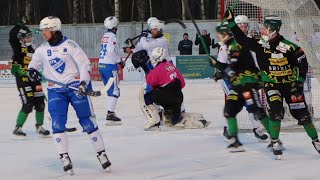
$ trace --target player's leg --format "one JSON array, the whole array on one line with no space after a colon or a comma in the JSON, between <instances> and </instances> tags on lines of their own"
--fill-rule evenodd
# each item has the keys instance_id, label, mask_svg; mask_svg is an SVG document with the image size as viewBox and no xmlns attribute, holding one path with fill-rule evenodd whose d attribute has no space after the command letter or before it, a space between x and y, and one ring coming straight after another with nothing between
<instances>
[{"instance_id":1,"label":"player's leg","mask_svg":"<svg viewBox=\"0 0 320 180\"><path fill-rule=\"evenodd\" d=\"M221 82L221 85L224 92L225 102L226 104L226 100L228 95L230 91L231 85L229 81L224 79L224 80L219 81ZM224 122L223 136L227 139L230 139L231 137L228 133L228 128L227 119L225 119Z\"/></svg>"},{"instance_id":2,"label":"player's leg","mask_svg":"<svg viewBox=\"0 0 320 180\"><path fill-rule=\"evenodd\" d=\"M88 134L93 147L97 154L97 157L103 169L105 169L111 165L111 163L108 158L105 151L105 146L103 138L95 119L93 108L90 97L88 96L80 96L73 91L68 93L71 101L71 105L72 105L76 112L79 122L83 129L83 132L85 132Z\"/></svg>"},{"instance_id":3,"label":"player's leg","mask_svg":"<svg viewBox=\"0 0 320 180\"><path fill-rule=\"evenodd\" d=\"M253 127L253 131L255 135L256 138L260 141L265 141L269 138L268 137L265 133L263 133L259 123L258 121L261 121L268 133L269 131L269 123L270 119L266 114L262 108L260 101L259 93L257 91L254 87L254 85L251 86L253 87L243 92L242 93L244 100L245 98L246 105L246 109L248 112L250 121L251 121Z\"/></svg>"},{"instance_id":4,"label":"player's leg","mask_svg":"<svg viewBox=\"0 0 320 180\"><path fill-rule=\"evenodd\" d=\"M236 116L241 110L244 104L243 100L236 91L232 90L230 90L230 92L228 95L224 109L224 115L227 119L228 125L228 133L230 136L230 140L229 138L230 144L228 147L231 153L232 152L239 152L244 151L242 144L239 140L238 137L238 128Z\"/></svg>"},{"instance_id":5,"label":"player's leg","mask_svg":"<svg viewBox=\"0 0 320 180\"><path fill-rule=\"evenodd\" d=\"M270 146L272 147L274 155L280 155L282 154L282 150L281 143L279 140L279 136L281 127L281 119L282 121L284 115L283 108L283 96L280 90L282 88L275 84L266 83L265 87L266 97L267 102L269 106L269 115L271 119L269 123L271 142ZM274 86L278 86L277 87L274 87Z\"/></svg>"},{"instance_id":6,"label":"player's leg","mask_svg":"<svg viewBox=\"0 0 320 180\"><path fill-rule=\"evenodd\" d=\"M62 161L64 171L73 174L73 169L72 171L73 166L70 157L68 153L68 138L66 132L66 127L67 117L68 111L69 99L66 92L56 92L55 90L49 89L48 90L48 110L50 114L52 121L52 127L53 139L61 161Z\"/></svg>"},{"instance_id":7,"label":"player's leg","mask_svg":"<svg viewBox=\"0 0 320 180\"><path fill-rule=\"evenodd\" d=\"M36 125L36 130L37 134L41 137L49 137L50 133L51 132L43 128L44 119L45 103L45 97L42 88L41 83L38 83L33 85L34 97L34 108L36 112L35 113Z\"/></svg>"},{"instance_id":8,"label":"player's leg","mask_svg":"<svg viewBox=\"0 0 320 180\"><path fill-rule=\"evenodd\" d=\"M312 121L311 116L308 110L308 107L305 101L305 97L304 96L303 91L299 92L295 92L298 90L296 89L293 90L289 85L288 88L288 93L285 97L285 99L289 107L290 112L293 117L298 120L298 125L302 125L304 128L309 137L311 138L314 147L320 154L320 143L318 138L318 134L313 122Z\"/></svg>"},{"instance_id":9,"label":"player's leg","mask_svg":"<svg viewBox=\"0 0 320 180\"><path fill-rule=\"evenodd\" d=\"M145 94L145 88L143 87L141 87L139 94L139 104L141 109L143 113L147 118L147 122L144 127L145 130L161 130L159 129L160 123L160 119L159 112L157 108L153 103L152 99L146 95Z\"/></svg>"},{"instance_id":10,"label":"player's leg","mask_svg":"<svg viewBox=\"0 0 320 180\"><path fill-rule=\"evenodd\" d=\"M111 77L115 78L113 84L107 92L108 97L107 100L107 108L108 110L106 118L107 122L106 125L121 125L121 119L117 117L114 111L117 104L118 99L120 95L120 90L119 85L120 81L118 73L118 68L116 64L114 65L108 64L103 68L99 68L102 78L104 84L106 84Z\"/></svg>"},{"instance_id":11,"label":"player's leg","mask_svg":"<svg viewBox=\"0 0 320 180\"><path fill-rule=\"evenodd\" d=\"M34 104L33 103L33 93L30 81L28 77L16 76L16 83L20 98L21 98L22 106L21 110L19 112L16 120L16 124L14 129L13 134L16 138L24 138L27 136L26 135L22 130L22 128L27 118L29 113L32 112Z\"/></svg>"}]
</instances>

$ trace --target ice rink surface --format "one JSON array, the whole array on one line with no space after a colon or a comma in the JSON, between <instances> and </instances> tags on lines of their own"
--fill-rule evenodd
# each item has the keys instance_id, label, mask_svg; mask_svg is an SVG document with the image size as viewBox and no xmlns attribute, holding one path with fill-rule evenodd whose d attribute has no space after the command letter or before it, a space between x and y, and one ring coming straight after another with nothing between
<instances>
[{"instance_id":1,"label":"ice rink surface","mask_svg":"<svg viewBox=\"0 0 320 180\"><path fill-rule=\"evenodd\" d=\"M310 140L304 132L285 132L280 136L286 147L282 160L275 160L271 151L266 148L267 144L258 142L251 133L240 133L240 140L244 145L246 152L238 153L229 153L226 148L228 144L224 140L222 136L222 129L224 122L222 111L224 104L223 92L219 83L215 83L211 80L187 81L187 85L184 90L186 111L203 113L205 118L212 122L207 129L193 130L179 130L169 129L159 132L144 132L143 127L145 119L138 105L138 92L140 88L139 84L125 83L121 85L121 95L116 112L123 121L123 126L105 126L106 104L106 96L92 98L98 124L103 135L107 149L107 153L112 163L112 172L103 171L97 159L87 135L81 132L81 128L71 106L70 108L68 127L77 127L78 131L69 134L69 154L73 162L75 175L71 176L64 172L52 139L48 138L39 138L35 133L35 122L34 113L30 114L23 129L29 137L25 140L12 140L12 134L16 117L21 106L17 91L15 87L0 88L2 101L0 105L1 112L0 141L0 180L44 180L55 179L60 180L64 179L87 180L142 180L146 179L177 180L225 180L244 179L248 180L267 179L309 180L319 178L319 172L320 156L313 147ZM44 126L50 130L50 122L46 118ZM94 88L99 89L100 82L96 82Z\"/></svg>"}]
</instances>

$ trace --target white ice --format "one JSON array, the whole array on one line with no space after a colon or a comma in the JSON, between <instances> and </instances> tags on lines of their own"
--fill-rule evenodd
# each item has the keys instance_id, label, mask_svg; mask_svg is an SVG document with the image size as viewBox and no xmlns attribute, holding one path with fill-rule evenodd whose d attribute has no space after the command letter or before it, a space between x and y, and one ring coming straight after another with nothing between
<instances>
[{"instance_id":1,"label":"white ice","mask_svg":"<svg viewBox=\"0 0 320 180\"><path fill-rule=\"evenodd\" d=\"M212 121L211 125L206 129L194 130L171 130L160 132L145 132L143 128L145 118L139 108L138 99L139 84L125 83L121 85L121 96L115 112L123 119L123 126L105 127L106 103L106 97L100 97L92 98L98 123L104 137L108 155L112 163L112 172L106 172L102 170L86 134L81 132L81 128L71 106L70 108L68 127L77 127L79 131L69 134L69 153L73 162L75 175L70 177L62 170L62 166L51 138L42 139L36 136L34 126L35 122L34 113L30 115L23 129L27 134L27 140L12 140L12 134L17 114L21 106L16 88L0 88L2 101L0 105L1 113L0 140L0 180L38 180L57 179L94 180L103 179L112 180L116 179L125 180L160 179L167 180L171 179L184 180L194 179L198 180L259 179L318 179L319 173L320 156L313 147L310 140L304 132L287 132L280 135L286 147L282 160L275 160L270 150L266 148L267 144L257 142L252 133L240 133L240 139L247 152L239 153L229 153L226 148L227 144L222 137L222 128L224 121L222 114L224 99L219 83L215 83L211 80L196 81L187 81L187 85L184 90L186 110L190 112L203 113L206 119ZM45 119L45 127L50 129L50 122ZM95 89L99 88L100 82L95 82Z\"/></svg>"}]
</instances>

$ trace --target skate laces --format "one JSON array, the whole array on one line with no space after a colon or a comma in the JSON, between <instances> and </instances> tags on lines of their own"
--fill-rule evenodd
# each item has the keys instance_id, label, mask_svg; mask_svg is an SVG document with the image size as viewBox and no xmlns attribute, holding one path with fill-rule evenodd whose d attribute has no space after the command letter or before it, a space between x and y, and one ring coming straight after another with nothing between
<instances>
[{"instance_id":1,"label":"skate laces","mask_svg":"<svg viewBox=\"0 0 320 180\"><path fill-rule=\"evenodd\" d=\"M273 148L273 150L281 150L279 142L277 141L278 142L273 142L272 146Z\"/></svg>"},{"instance_id":2,"label":"skate laces","mask_svg":"<svg viewBox=\"0 0 320 180\"><path fill-rule=\"evenodd\" d=\"M72 164L71 163L69 156L67 154L63 154L61 158L60 158L62 162L64 165L65 166L70 165L68 164Z\"/></svg>"},{"instance_id":3,"label":"skate laces","mask_svg":"<svg viewBox=\"0 0 320 180\"><path fill-rule=\"evenodd\" d=\"M263 129L257 128L254 130L259 136L263 136L264 134L262 130Z\"/></svg>"},{"instance_id":4,"label":"skate laces","mask_svg":"<svg viewBox=\"0 0 320 180\"><path fill-rule=\"evenodd\" d=\"M320 142L318 141L314 141L313 143L315 148L316 148L317 151L320 151Z\"/></svg>"},{"instance_id":5,"label":"skate laces","mask_svg":"<svg viewBox=\"0 0 320 180\"><path fill-rule=\"evenodd\" d=\"M102 152L101 154L97 156L101 164L103 164L109 161L105 152Z\"/></svg>"}]
</instances>

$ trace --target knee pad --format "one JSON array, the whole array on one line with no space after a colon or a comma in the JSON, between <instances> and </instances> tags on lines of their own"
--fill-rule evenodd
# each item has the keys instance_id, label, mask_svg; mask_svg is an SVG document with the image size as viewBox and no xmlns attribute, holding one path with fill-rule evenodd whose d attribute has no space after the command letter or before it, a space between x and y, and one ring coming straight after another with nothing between
<instances>
[{"instance_id":1,"label":"knee pad","mask_svg":"<svg viewBox=\"0 0 320 180\"><path fill-rule=\"evenodd\" d=\"M65 124L66 126L67 117L65 117L60 115L56 115L50 118L52 118L52 133L54 134L58 133L62 133L66 131L66 127Z\"/></svg>"},{"instance_id":2,"label":"knee pad","mask_svg":"<svg viewBox=\"0 0 320 180\"><path fill-rule=\"evenodd\" d=\"M36 103L35 106L35 110L38 112L44 112L45 108L45 103L43 102L38 102L40 103Z\"/></svg>"},{"instance_id":3,"label":"knee pad","mask_svg":"<svg viewBox=\"0 0 320 180\"><path fill-rule=\"evenodd\" d=\"M26 103L28 104L23 104L21 111L27 114L31 113L33 109L34 105L33 103Z\"/></svg>"},{"instance_id":4,"label":"knee pad","mask_svg":"<svg viewBox=\"0 0 320 180\"><path fill-rule=\"evenodd\" d=\"M97 129L98 131L98 127L95 121L94 117L85 117L87 118L83 118L79 119L79 122L83 129L83 132L85 132L89 134L91 134L91 133L96 131Z\"/></svg>"}]
</instances>

